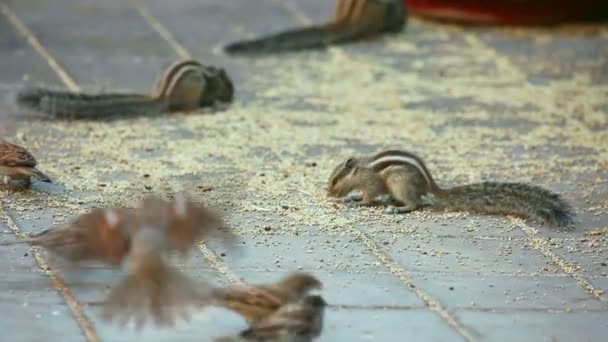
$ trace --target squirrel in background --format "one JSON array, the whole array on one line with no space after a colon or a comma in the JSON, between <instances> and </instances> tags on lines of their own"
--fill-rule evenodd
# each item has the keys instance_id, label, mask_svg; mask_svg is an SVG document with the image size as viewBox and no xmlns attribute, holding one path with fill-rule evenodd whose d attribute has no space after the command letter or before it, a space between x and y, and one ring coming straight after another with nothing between
<instances>
[{"instance_id":1,"label":"squirrel in background","mask_svg":"<svg viewBox=\"0 0 608 342\"><path fill-rule=\"evenodd\" d=\"M282 32L255 39L236 42L226 45L223 50L229 54L255 54L284 52L326 47L334 44L338 44L367 38L385 33L398 33L405 27L407 19L407 9L403 0L338 0L334 20L328 23L300 28L289 29Z\"/></svg>"},{"instance_id":2,"label":"squirrel in background","mask_svg":"<svg viewBox=\"0 0 608 342\"><path fill-rule=\"evenodd\" d=\"M16 102L19 107L31 109L62 119L105 119L123 116L127 117L141 115L156 115L166 112L188 112L204 107L212 106L217 102L232 102L234 94L234 88L231 80L224 69L204 65L194 60L189 59L175 62L162 73L150 94L108 93L95 94L85 93L78 93L41 87L32 87L24 89L17 94Z\"/></svg>"}]
</instances>

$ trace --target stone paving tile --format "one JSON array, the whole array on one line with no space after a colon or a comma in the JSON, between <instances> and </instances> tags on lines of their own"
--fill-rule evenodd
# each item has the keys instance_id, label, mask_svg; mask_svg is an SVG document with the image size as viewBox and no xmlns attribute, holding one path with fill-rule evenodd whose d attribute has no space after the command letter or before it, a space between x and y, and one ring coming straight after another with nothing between
<instances>
[{"instance_id":1,"label":"stone paving tile","mask_svg":"<svg viewBox=\"0 0 608 342\"><path fill-rule=\"evenodd\" d=\"M301 269L312 272L342 270L340 271L377 270L381 263L362 245L349 236L340 237L328 236L242 236L237 257L229 253L222 259L231 269L264 270L276 269L291 270ZM214 241L210 241L209 246L219 253L221 247ZM266 260L262 265L258 260Z\"/></svg>"},{"instance_id":2,"label":"stone paving tile","mask_svg":"<svg viewBox=\"0 0 608 342\"><path fill-rule=\"evenodd\" d=\"M101 307L97 304L102 302L112 286L118 283L124 274L124 272L105 270L92 270L78 274L62 274L67 283L72 285L74 295L83 305L83 310L89 319L95 322L96 330L103 340L114 341L130 341L136 338L140 338L149 341L164 341L168 340L187 341L192 340L192 336L202 337L206 342L205 336L228 334L244 327L242 321L235 315L230 315L224 310L210 310L219 312L212 316L206 310L193 312L190 322L180 321L175 330L154 328L148 325L139 333L134 329L123 329L115 322L106 322L101 319ZM221 275L201 267L201 257L187 261L187 265L181 264L179 268L195 281L203 281L216 284Z\"/></svg>"},{"instance_id":3,"label":"stone paving tile","mask_svg":"<svg viewBox=\"0 0 608 342\"><path fill-rule=\"evenodd\" d=\"M180 6L172 11L166 11L166 4L161 0L145 0L145 5L157 19L165 25L169 31L179 38L179 42L198 55L208 56L212 62L247 64L252 62L246 59L231 60L224 55L214 51L219 45L247 36L254 36L266 34L297 23L293 18L286 14L285 10L275 4L274 0L261 0L254 3L242 1L238 2L221 4L214 1L185 0L180 2ZM226 18L237 16L241 13L248 13L236 21L226 26ZM190 25L181 25L187 21ZM205 18L204 22L200 18Z\"/></svg>"},{"instance_id":4,"label":"stone paving tile","mask_svg":"<svg viewBox=\"0 0 608 342\"><path fill-rule=\"evenodd\" d=\"M480 215L476 217L465 216L461 213L450 213L446 214L441 212L425 211L414 212L407 215L387 215L382 212L384 208L375 209L369 210L378 214L378 220L383 224L373 225L358 225L358 228L369 233L375 234L382 233L405 234L414 238L418 236L451 237L483 237L508 240L511 239L520 239L527 236L524 232L517 228L512 226L509 220L502 217L489 217ZM389 221L391 225L384 225Z\"/></svg>"},{"instance_id":5,"label":"stone paving tile","mask_svg":"<svg viewBox=\"0 0 608 342\"><path fill-rule=\"evenodd\" d=\"M27 214L23 214L23 212L9 209L7 211L10 216L22 232L29 234L41 232L42 230L50 228L54 225L70 221L73 218L71 214L67 214L65 208L37 208L33 207ZM14 236L7 236L10 238L14 240ZM25 245L19 246L24 248ZM81 211L84 212L86 208Z\"/></svg>"},{"instance_id":6,"label":"stone paving tile","mask_svg":"<svg viewBox=\"0 0 608 342\"><path fill-rule=\"evenodd\" d=\"M314 273L322 282L324 287L323 291L324 297L330 305L367 307L388 308L394 307L421 308L426 304L412 292L406 288L400 280L392 274L384 271L379 266L378 271L372 272L364 270L354 271L333 271L321 270ZM261 283L280 278L287 271L280 269L265 272L259 271L239 270L238 274L248 282Z\"/></svg>"},{"instance_id":7,"label":"stone paving tile","mask_svg":"<svg viewBox=\"0 0 608 342\"><path fill-rule=\"evenodd\" d=\"M608 252L606 249L606 237L602 236L596 237L590 236L573 240L563 241L557 241L557 245L556 252L568 262L577 263L581 267L580 272L587 275L599 276L608 278Z\"/></svg>"},{"instance_id":8,"label":"stone paving tile","mask_svg":"<svg viewBox=\"0 0 608 342\"><path fill-rule=\"evenodd\" d=\"M38 267L35 261L24 248L12 248L2 247L0 251L0 257L3 261L0 265L0 272L2 276L0 283L0 298L3 314L0 320L0 328L5 337L7 333L15 341L31 341L36 340L43 336L56 341L82 341L82 335L66 335L66 331L75 332L79 329L63 299L52 287L49 279ZM12 234L6 225L0 221L0 229L2 233L2 240L6 234Z\"/></svg>"},{"instance_id":9,"label":"stone paving tile","mask_svg":"<svg viewBox=\"0 0 608 342\"><path fill-rule=\"evenodd\" d=\"M476 311L458 310L458 318L465 324L473 328L482 336L484 341L511 341L515 340L536 341L602 341L605 337L605 332L608 327L605 312L573 312L569 313L559 312L506 312Z\"/></svg>"},{"instance_id":10,"label":"stone paving tile","mask_svg":"<svg viewBox=\"0 0 608 342\"><path fill-rule=\"evenodd\" d=\"M374 341L393 342L414 340L427 341L463 341L462 337L453 330L435 314L428 310L344 310L339 310L334 312L330 311L326 320L328 328L318 341Z\"/></svg>"},{"instance_id":11,"label":"stone paving tile","mask_svg":"<svg viewBox=\"0 0 608 342\"><path fill-rule=\"evenodd\" d=\"M11 33L0 36L0 61L2 61L3 71L0 77L0 83L4 83L12 86L34 75L40 80L57 81L57 76L45 64L43 59L25 41L13 33L13 29L6 17L2 16L0 19L0 31L4 33Z\"/></svg>"},{"instance_id":12,"label":"stone paving tile","mask_svg":"<svg viewBox=\"0 0 608 342\"><path fill-rule=\"evenodd\" d=\"M567 35L555 37L551 35L551 31L545 30L540 30L533 36L529 33L522 32L519 36L491 33L482 33L478 35L484 42L498 51L501 55L506 56L523 72L527 75L529 82L534 85L544 85L563 80L569 80L577 77L582 83L601 84L608 83L606 75L608 64L600 57L608 53L606 48L607 38L574 31ZM542 64L535 62L542 60Z\"/></svg>"},{"instance_id":13,"label":"stone paving tile","mask_svg":"<svg viewBox=\"0 0 608 342\"><path fill-rule=\"evenodd\" d=\"M519 241L479 240L465 238L452 238L444 239L434 238L412 239L401 239L397 236L389 236L382 234L376 234L373 239L385 242L380 246L384 251L407 269L414 271L441 272L451 272L456 274L481 275L486 275L506 273L513 274L538 274L559 272L556 266L551 264L536 250L524 247Z\"/></svg>"},{"instance_id":14,"label":"stone paving tile","mask_svg":"<svg viewBox=\"0 0 608 342\"><path fill-rule=\"evenodd\" d=\"M436 316L428 310L371 310L359 309L355 310L329 309L327 313L325 333L317 341L334 341L338 340L359 341L374 340L392 342L414 339L419 339L427 341L461 341L462 339L459 335L451 330ZM138 333L131 330L118 329L115 325L98 324L100 335L113 341L131 341L136 338L143 339L147 341L191 341L194 334L199 341L211 342L211 337L227 335L245 327L244 322L236 316L219 309L211 309L195 316L191 324L180 324L176 330L145 329ZM401 327L397 330L393 329L386 329L387 325ZM344 327L348 328L345 335Z\"/></svg>"},{"instance_id":15,"label":"stone paving tile","mask_svg":"<svg viewBox=\"0 0 608 342\"><path fill-rule=\"evenodd\" d=\"M25 308L20 304L13 304L8 302L3 298L3 306L4 316L0 324L0 328L5 336L10 334L10 338L15 341L34 341L39 340L42 336L50 340L61 342L83 341L83 337L79 332L78 326L72 318L71 314L64 304L57 304L53 305L43 304L34 304Z\"/></svg>"},{"instance_id":16,"label":"stone paving tile","mask_svg":"<svg viewBox=\"0 0 608 342\"><path fill-rule=\"evenodd\" d=\"M174 329L157 329L149 327L145 327L140 331L133 329L124 329L114 324L98 323L97 325L99 337L106 341L115 341L119 342L126 341L142 340L147 341L178 341L182 342L191 341L196 337L196 341L209 342L213 341L213 337L215 337L233 334L246 327L245 322L237 316L223 310L217 309L213 309L196 314L189 323L179 322Z\"/></svg>"},{"instance_id":17,"label":"stone paving tile","mask_svg":"<svg viewBox=\"0 0 608 342\"><path fill-rule=\"evenodd\" d=\"M604 276L605 277L594 278L590 280L593 284L605 293L608 293L608 278Z\"/></svg>"},{"instance_id":18,"label":"stone paving tile","mask_svg":"<svg viewBox=\"0 0 608 342\"><path fill-rule=\"evenodd\" d=\"M61 0L53 3L18 2L13 5L14 10L35 35L44 41L44 46L65 66L72 77L88 89L95 91L111 88L147 92L151 89L151 85L165 64L177 58L168 46L159 43L158 35L142 20L128 3L120 1L101 4L93 2L84 2L69 0ZM62 86L60 82L55 82L55 86ZM128 35L121 34L129 31Z\"/></svg>"},{"instance_id":19,"label":"stone paving tile","mask_svg":"<svg viewBox=\"0 0 608 342\"><path fill-rule=\"evenodd\" d=\"M415 273L411 275L412 280L420 287L426 290L445 305L451 308L469 308L495 310L598 310L605 311L605 304L583 290L575 280L568 276L500 276L494 275L472 276Z\"/></svg>"},{"instance_id":20,"label":"stone paving tile","mask_svg":"<svg viewBox=\"0 0 608 342\"><path fill-rule=\"evenodd\" d=\"M176 42L184 47L195 57L207 63L224 67L229 71L234 83L239 85L236 90L237 94L235 104L247 104L254 99L262 104L267 103L273 104L279 100L293 102L297 99L287 99L277 94L265 94L266 86L257 83L271 83L276 84L276 79L281 75L275 75L276 64L280 57L272 56L257 59L239 58L229 58L225 55L217 51L220 46L237 39L273 32L281 28L296 24L296 21L272 0L266 0L253 2L221 3L210 1L184 0L180 2L180 6L170 11L166 11L166 5L165 1L147 0L144 5L156 19L160 22L175 36ZM238 16L238 20L226 26L226 18ZM265 21L261 18L273 18ZM182 25L185 21L189 25ZM268 77L259 77L261 74Z\"/></svg>"}]
</instances>

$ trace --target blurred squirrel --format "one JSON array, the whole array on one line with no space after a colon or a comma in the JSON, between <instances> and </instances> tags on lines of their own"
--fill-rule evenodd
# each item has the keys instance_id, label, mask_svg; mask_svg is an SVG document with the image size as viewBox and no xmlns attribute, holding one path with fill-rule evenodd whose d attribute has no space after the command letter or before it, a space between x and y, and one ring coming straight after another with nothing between
<instances>
[{"instance_id":1,"label":"blurred squirrel","mask_svg":"<svg viewBox=\"0 0 608 342\"><path fill-rule=\"evenodd\" d=\"M407 9L403 0L338 0L334 20L324 24L292 29L255 39L236 42L225 46L224 51L229 54L252 54L275 53L317 48L323 48L328 46L367 38L387 33L398 33L405 27L407 19Z\"/></svg>"},{"instance_id":2,"label":"blurred squirrel","mask_svg":"<svg viewBox=\"0 0 608 342\"><path fill-rule=\"evenodd\" d=\"M162 73L150 94L124 93L117 92L96 94L78 93L41 87L32 87L21 90L17 95L16 102L21 107L35 110L52 116L56 118L81 119L107 119L117 117L129 117L141 115L156 115L167 112L187 112L194 111L199 108L212 106L217 102L232 102L234 94L234 89L232 81L223 69L212 66L206 66L195 60L189 59L175 62Z\"/></svg>"}]
</instances>

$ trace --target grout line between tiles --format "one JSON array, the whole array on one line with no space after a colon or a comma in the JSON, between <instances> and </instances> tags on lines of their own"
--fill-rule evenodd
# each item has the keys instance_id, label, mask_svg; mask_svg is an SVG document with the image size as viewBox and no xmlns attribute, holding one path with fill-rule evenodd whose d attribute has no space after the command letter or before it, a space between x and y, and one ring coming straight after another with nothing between
<instances>
[{"instance_id":1,"label":"grout line between tiles","mask_svg":"<svg viewBox=\"0 0 608 342\"><path fill-rule=\"evenodd\" d=\"M540 252L544 257L560 267L563 272L571 277L588 293L596 299L608 305L608 299L604 290L602 290L596 287L584 276L577 271L580 267L576 262L569 263L556 253L552 251L548 239L538 236L536 229L528 226L520 219L511 218L529 237L531 246Z\"/></svg>"},{"instance_id":2,"label":"grout line between tiles","mask_svg":"<svg viewBox=\"0 0 608 342\"><path fill-rule=\"evenodd\" d=\"M203 243L199 245L199 249L203 255L207 260L212 268L224 275L224 277L233 283L240 284L244 283L241 277L240 277L223 262L208 246Z\"/></svg>"},{"instance_id":3,"label":"grout line between tiles","mask_svg":"<svg viewBox=\"0 0 608 342\"><path fill-rule=\"evenodd\" d=\"M34 251L33 255L40 269L48 276L57 292L61 294L81 329L88 342L95 342L102 341L96 330L94 323L89 319L81 305L72 292L68 284L59 276L55 274L44 258L40 255L38 251ZM13 26L16 31L23 36L30 45L47 63L69 90L74 91L80 91L80 87L69 74L40 42L34 34L17 16L6 4L0 2L0 10ZM11 231L16 235L20 237L26 236L6 211L3 205L0 208L0 218L5 221Z\"/></svg>"},{"instance_id":4,"label":"grout line between tiles","mask_svg":"<svg viewBox=\"0 0 608 342\"><path fill-rule=\"evenodd\" d=\"M40 42L34 34L17 16L5 3L0 3L0 12L2 12L17 32L22 35L34 50L46 61L49 66L58 76L70 91L79 91L80 88L74 80L52 55Z\"/></svg>"},{"instance_id":5,"label":"grout line between tiles","mask_svg":"<svg viewBox=\"0 0 608 342\"><path fill-rule=\"evenodd\" d=\"M359 241L389 269L391 273L397 277L406 287L424 301L429 309L434 312L444 320L449 325L468 341L476 341L474 335L447 310L438 300L434 298L421 288L417 286L407 275L407 271L390 257L383 253L373 240L369 238L366 234L355 228L351 228L351 235L356 237Z\"/></svg>"},{"instance_id":6,"label":"grout line between tiles","mask_svg":"<svg viewBox=\"0 0 608 342\"><path fill-rule=\"evenodd\" d=\"M314 23L309 16L294 2L289 0L272 0L276 3L280 5L293 17L305 25L310 25Z\"/></svg>"},{"instance_id":7,"label":"grout line between tiles","mask_svg":"<svg viewBox=\"0 0 608 342\"><path fill-rule=\"evenodd\" d=\"M68 284L60 277L54 273L52 269L36 249L34 249L33 256L39 267L43 272L51 281L53 286L57 292L61 295L71 311L73 316L78 323L87 341L92 342L97 342L101 340L92 321L86 315L82 306L73 294ZM3 204L0 202L0 218L17 237L24 238L28 237L22 231L17 224L7 212Z\"/></svg>"},{"instance_id":8,"label":"grout line between tiles","mask_svg":"<svg viewBox=\"0 0 608 342\"><path fill-rule=\"evenodd\" d=\"M180 57L186 59L190 59L191 55L189 51L179 43L172 33L158 21L142 3L138 0L131 0L131 2L135 8L148 25L154 29L171 47Z\"/></svg>"}]
</instances>

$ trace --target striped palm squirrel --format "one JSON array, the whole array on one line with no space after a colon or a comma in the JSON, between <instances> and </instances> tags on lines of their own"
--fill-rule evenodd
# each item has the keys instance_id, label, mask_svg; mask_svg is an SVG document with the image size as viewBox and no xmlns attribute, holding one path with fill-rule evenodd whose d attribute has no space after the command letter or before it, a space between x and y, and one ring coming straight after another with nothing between
<instances>
[{"instance_id":1,"label":"striped palm squirrel","mask_svg":"<svg viewBox=\"0 0 608 342\"><path fill-rule=\"evenodd\" d=\"M391 206L387 208L386 213L403 213L412 211L424 204L443 209L482 212L489 214L513 214L536 219L555 227L563 228L574 224L574 212L571 206L557 194L538 186L522 183L483 182L445 189L438 186L422 160L414 154L403 150L391 149L381 151L370 157L357 158L351 157L336 167L331 174L327 194L331 197L344 197L354 190L359 190L363 192L362 198L354 197L349 199L361 200L361 205L370 205L377 196L389 194L402 205L397 207Z\"/></svg>"},{"instance_id":2,"label":"striped palm squirrel","mask_svg":"<svg viewBox=\"0 0 608 342\"><path fill-rule=\"evenodd\" d=\"M56 118L89 119L101 119L119 116L151 115L165 112L192 111L198 108L213 105L217 102L232 102L234 91L232 82L223 69L210 66L205 66L194 60L184 60L175 62L164 71L156 83L151 94L106 93L98 94L77 93L37 87L24 89L17 94L17 104L22 107L39 111L51 115Z\"/></svg>"}]
</instances>

